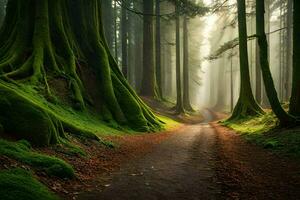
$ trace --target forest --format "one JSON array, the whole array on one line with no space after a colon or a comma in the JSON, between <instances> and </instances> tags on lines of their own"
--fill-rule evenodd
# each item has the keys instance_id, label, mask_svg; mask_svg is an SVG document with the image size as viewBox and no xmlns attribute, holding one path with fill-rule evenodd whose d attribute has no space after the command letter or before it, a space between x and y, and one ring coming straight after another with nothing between
<instances>
[{"instance_id":1,"label":"forest","mask_svg":"<svg viewBox=\"0 0 300 200\"><path fill-rule=\"evenodd\" d=\"M95 199L120 200L144 200L273 199L300 199L300 1L292 0L0 0L0 200L49 200L66 199L91 200Z\"/></svg>"}]
</instances>

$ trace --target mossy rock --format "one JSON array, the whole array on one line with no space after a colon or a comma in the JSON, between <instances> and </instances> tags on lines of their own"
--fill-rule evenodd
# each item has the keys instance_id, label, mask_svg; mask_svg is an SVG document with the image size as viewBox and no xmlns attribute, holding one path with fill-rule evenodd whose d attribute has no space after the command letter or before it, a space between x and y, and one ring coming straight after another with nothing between
<instances>
[{"instance_id":1,"label":"mossy rock","mask_svg":"<svg viewBox=\"0 0 300 200\"><path fill-rule=\"evenodd\" d=\"M6 170L0 171L0 199L5 200L58 200L59 198L51 192L48 189L48 188L41 183L35 179L31 173L22 169L18 169Z\"/></svg>"},{"instance_id":2,"label":"mossy rock","mask_svg":"<svg viewBox=\"0 0 300 200\"><path fill-rule=\"evenodd\" d=\"M25 139L29 141L32 145L37 146L48 146L46 145L57 143L59 138L59 134L63 134L63 129L60 123L54 118L34 104L11 90L4 88L0 87L0 108L1 112L0 119L0 124L2 124L2 128L0 125L0 133L3 132L12 135L18 139Z\"/></svg>"}]
</instances>

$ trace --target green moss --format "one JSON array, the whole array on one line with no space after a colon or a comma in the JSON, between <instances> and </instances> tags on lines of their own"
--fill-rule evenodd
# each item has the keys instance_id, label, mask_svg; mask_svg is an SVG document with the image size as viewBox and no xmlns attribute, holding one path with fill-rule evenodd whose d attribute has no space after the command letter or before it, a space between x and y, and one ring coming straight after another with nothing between
<instances>
[{"instance_id":1,"label":"green moss","mask_svg":"<svg viewBox=\"0 0 300 200\"><path fill-rule=\"evenodd\" d=\"M13 134L18 138L23 139L30 141L33 145L46 146L50 144L57 143L59 136L63 136L63 131L60 122L44 111L40 109L29 101L21 97L14 92L10 90L0 86L0 108L1 112L0 119L0 123L2 124L4 133Z\"/></svg>"},{"instance_id":2,"label":"green moss","mask_svg":"<svg viewBox=\"0 0 300 200\"><path fill-rule=\"evenodd\" d=\"M47 174L51 176L55 176L63 178L70 178L74 177L74 172L73 168L69 164L62 160L57 158L45 155L32 151L28 142L21 141L19 142L11 142L4 140L0 139L0 155L4 155L6 156L14 159L25 164L27 164L37 169L44 170Z\"/></svg>"},{"instance_id":3,"label":"green moss","mask_svg":"<svg viewBox=\"0 0 300 200\"><path fill-rule=\"evenodd\" d=\"M164 129L167 130L172 129L179 126L180 124L180 123L172 119L165 116L162 116L158 115L159 121L160 119L163 123L164 121Z\"/></svg>"},{"instance_id":4,"label":"green moss","mask_svg":"<svg viewBox=\"0 0 300 200\"><path fill-rule=\"evenodd\" d=\"M27 171L20 169L14 169L12 170L6 170L0 171L0 198L4 200L16 200L20 199L25 200L57 200L60 199L51 192L42 184L33 177L32 174Z\"/></svg>"},{"instance_id":5,"label":"green moss","mask_svg":"<svg viewBox=\"0 0 300 200\"><path fill-rule=\"evenodd\" d=\"M275 115L271 112L266 112L266 114L257 117L247 118L233 123L221 122L225 125L233 129L243 136L243 137L249 141L259 145L260 146L278 153L298 158L300 158L300 128L283 128L278 126L279 124L278 120Z\"/></svg>"}]
</instances>

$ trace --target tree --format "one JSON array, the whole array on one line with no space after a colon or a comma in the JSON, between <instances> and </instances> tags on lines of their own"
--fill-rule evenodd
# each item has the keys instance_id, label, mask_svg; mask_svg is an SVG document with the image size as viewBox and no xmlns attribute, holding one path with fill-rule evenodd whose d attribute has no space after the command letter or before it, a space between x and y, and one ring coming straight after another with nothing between
<instances>
[{"instance_id":1,"label":"tree","mask_svg":"<svg viewBox=\"0 0 300 200\"><path fill-rule=\"evenodd\" d=\"M154 53L154 25L153 16L154 8L154 4L153 0L144 0L143 3L143 11L144 15L143 17L144 21L143 26L143 75L141 89L140 93L141 95L150 97L155 98L157 97L157 91L156 76L155 72Z\"/></svg>"},{"instance_id":2,"label":"tree","mask_svg":"<svg viewBox=\"0 0 300 200\"><path fill-rule=\"evenodd\" d=\"M71 87L68 91L72 97L72 107L88 112L90 106L97 103L102 105L103 109L100 114L106 121L114 120L120 124L126 124L137 130L148 131L160 127L160 122L131 88L120 71L116 62L110 53L105 39L102 25L100 0L92 0L88 1L80 0L33 0L27 1L9 0L7 10L7 16L0 31L0 67L1 71L0 92L0 104L1 114L0 119L1 129L9 133L28 134L25 138L45 145L58 142L63 133L64 124L47 108L47 102L39 103L28 98L17 92L17 88L24 84L30 86L45 96L48 101L55 101L55 95L49 85L49 78L64 80ZM95 90L102 94L101 99L96 102L91 101L80 73L85 70L94 72L98 86ZM21 122L26 119L28 123ZM34 129L43 131L38 132Z\"/></svg>"},{"instance_id":3,"label":"tree","mask_svg":"<svg viewBox=\"0 0 300 200\"><path fill-rule=\"evenodd\" d=\"M183 105L185 110L189 111L193 111L193 109L190 102L190 92L189 94L190 84L189 85L190 80L189 59L189 49L188 30L188 19L187 15L184 15L183 22Z\"/></svg>"},{"instance_id":4,"label":"tree","mask_svg":"<svg viewBox=\"0 0 300 200\"><path fill-rule=\"evenodd\" d=\"M155 52L156 60L156 73L157 85L157 89L158 97L161 98L162 98L162 81L161 56L161 28L160 9L160 0L156 0L155 8L156 22L156 43L155 48L156 48Z\"/></svg>"},{"instance_id":5,"label":"tree","mask_svg":"<svg viewBox=\"0 0 300 200\"><path fill-rule=\"evenodd\" d=\"M248 53L247 46L247 34L246 19L246 15L245 0L237 0L238 12L238 23L239 41L240 63L240 72L241 80L240 93L238 101L235 107L231 117L230 116L229 121L236 120L249 116L254 116L263 113L263 111L254 99L251 87L249 71Z\"/></svg>"},{"instance_id":6,"label":"tree","mask_svg":"<svg viewBox=\"0 0 300 200\"><path fill-rule=\"evenodd\" d=\"M127 8L126 10L127 5L125 1L122 1L121 16L121 32L122 50L122 70L123 74L127 79L128 77L128 19Z\"/></svg>"},{"instance_id":7,"label":"tree","mask_svg":"<svg viewBox=\"0 0 300 200\"><path fill-rule=\"evenodd\" d=\"M105 35L108 45L111 50L113 50L113 42L114 38L113 37L113 26L114 22L113 13L112 1L104 0L102 2L101 0L102 6L101 5L103 11L102 17L103 15L104 29Z\"/></svg>"},{"instance_id":8,"label":"tree","mask_svg":"<svg viewBox=\"0 0 300 200\"><path fill-rule=\"evenodd\" d=\"M275 114L278 118L280 122L281 125L287 125L292 123L296 121L295 120L292 116L288 115L282 107L278 98L278 97L273 80L269 65L268 58L268 45L267 38L265 32L265 17L264 19L265 11L265 4L264 0L256 0L256 26L257 34L259 49L259 58L265 87L267 96L269 100L272 109Z\"/></svg>"},{"instance_id":9,"label":"tree","mask_svg":"<svg viewBox=\"0 0 300 200\"><path fill-rule=\"evenodd\" d=\"M293 2L294 9L293 16L293 76L292 81L293 79L292 86L292 92L290 102L289 112L293 115L299 117L300 115L300 40L299 36L300 32L300 2L295 0Z\"/></svg>"},{"instance_id":10,"label":"tree","mask_svg":"<svg viewBox=\"0 0 300 200\"><path fill-rule=\"evenodd\" d=\"M177 99L176 101L176 105L175 110L176 108L176 113L182 113L186 112L184 111L182 95L182 91L181 72L181 58L180 60L181 55L180 38L180 5L179 1L176 1L175 6L175 15L176 27L175 25L176 31L176 95Z\"/></svg>"}]
</instances>

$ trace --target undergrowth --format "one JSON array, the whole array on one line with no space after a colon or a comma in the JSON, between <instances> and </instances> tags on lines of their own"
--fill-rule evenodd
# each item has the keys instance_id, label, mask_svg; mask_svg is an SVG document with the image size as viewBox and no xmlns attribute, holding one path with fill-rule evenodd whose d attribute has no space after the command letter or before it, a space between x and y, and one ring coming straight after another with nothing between
<instances>
[{"instance_id":1,"label":"undergrowth","mask_svg":"<svg viewBox=\"0 0 300 200\"><path fill-rule=\"evenodd\" d=\"M267 111L266 114L254 117L247 118L237 121L229 123L227 122L220 122L224 125L236 131L249 141L253 142L267 149L269 149L277 153L287 155L293 157L300 158L300 128L298 127L293 128L283 127L279 127L279 122L275 115L271 111Z\"/></svg>"},{"instance_id":2,"label":"undergrowth","mask_svg":"<svg viewBox=\"0 0 300 200\"><path fill-rule=\"evenodd\" d=\"M29 143L23 140L24 141L15 142L11 142L4 140L0 139L0 155L3 155L11 158L17 160L17 161L28 165L34 168L39 170L43 170L50 176L56 176L62 178L73 178L74 176L74 171L71 165L60 159L50 156L41 154L33 151Z\"/></svg>"},{"instance_id":3,"label":"undergrowth","mask_svg":"<svg viewBox=\"0 0 300 200\"><path fill-rule=\"evenodd\" d=\"M58 200L59 198L47 189L48 188L35 179L31 173L22 169L17 168L17 169L4 170L0 171L0 199L9 200Z\"/></svg>"}]
</instances>

